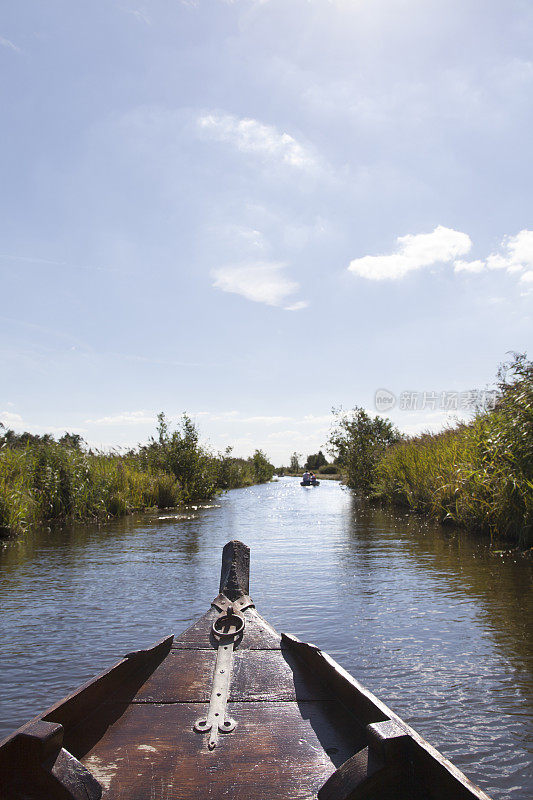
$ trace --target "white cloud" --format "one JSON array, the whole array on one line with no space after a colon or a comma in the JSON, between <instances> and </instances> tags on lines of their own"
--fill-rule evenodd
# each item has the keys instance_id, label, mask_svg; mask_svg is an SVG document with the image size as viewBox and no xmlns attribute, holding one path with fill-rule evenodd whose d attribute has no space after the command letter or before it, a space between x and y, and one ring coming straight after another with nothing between
<instances>
[{"instance_id":1,"label":"white cloud","mask_svg":"<svg viewBox=\"0 0 533 800\"><path fill-rule=\"evenodd\" d=\"M291 417L281 416L269 416L253 416L244 418L242 421L248 423L253 423L276 424L282 422L290 421Z\"/></svg>"},{"instance_id":2,"label":"white cloud","mask_svg":"<svg viewBox=\"0 0 533 800\"><path fill-rule=\"evenodd\" d=\"M289 429L268 434L267 439L274 442L279 441L283 442L285 449L292 450L305 448L308 452L326 448L322 442L324 436L324 432L318 429L310 433L305 433L295 429Z\"/></svg>"},{"instance_id":3,"label":"white cloud","mask_svg":"<svg viewBox=\"0 0 533 800\"><path fill-rule=\"evenodd\" d=\"M68 426L70 427L60 426L46 425L30 423L24 420L21 415L13 412L4 411L0 411L0 421L6 428L38 434L49 434L55 436L62 435L68 431L72 433L86 434L86 429L79 426Z\"/></svg>"},{"instance_id":4,"label":"white cloud","mask_svg":"<svg viewBox=\"0 0 533 800\"><path fill-rule=\"evenodd\" d=\"M442 262L449 262L454 259L469 252L472 246L471 238L466 234L443 226L437 226L431 233L414 235L410 234L397 238L398 248L396 253L390 255L366 256L351 261L348 269L362 277L373 280L396 279L404 277L407 273Z\"/></svg>"},{"instance_id":5,"label":"white cloud","mask_svg":"<svg viewBox=\"0 0 533 800\"><path fill-rule=\"evenodd\" d=\"M283 274L286 264L274 262L256 262L249 264L222 267L211 271L214 281L213 285L223 291L241 295L247 299L273 306L283 307L287 310L298 310L304 307L305 301L301 301L285 306L287 298L299 289L299 284Z\"/></svg>"},{"instance_id":6,"label":"white cloud","mask_svg":"<svg viewBox=\"0 0 533 800\"><path fill-rule=\"evenodd\" d=\"M97 419L87 419L85 422L89 424L102 425L126 425L149 424L155 424L156 420L156 416L150 412L142 411L132 411L104 417Z\"/></svg>"},{"instance_id":7,"label":"white cloud","mask_svg":"<svg viewBox=\"0 0 533 800\"><path fill-rule=\"evenodd\" d=\"M19 53L21 52L20 48L8 39L2 36L0 36L0 45L8 49L10 49L14 51Z\"/></svg>"},{"instance_id":8,"label":"white cloud","mask_svg":"<svg viewBox=\"0 0 533 800\"><path fill-rule=\"evenodd\" d=\"M14 426L19 427L23 425L23 421L22 417L18 414L12 412L6 411L0 411L0 421L5 427L9 428Z\"/></svg>"},{"instance_id":9,"label":"white cloud","mask_svg":"<svg viewBox=\"0 0 533 800\"><path fill-rule=\"evenodd\" d=\"M517 235L506 237L502 242L501 247L504 253L493 253L488 256L487 261L487 267L490 269L505 269L510 272L517 272L521 271L525 268L533 268L533 231L527 230L522 230Z\"/></svg>"},{"instance_id":10,"label":"white cloud","mask_svg":"<svg viewBox=\"0 0 533 800\"><path fill-rule=\"evenodd\" d=\"M522 293L523 296L527 296L533 294L533 270L529 270L520 276L520 284L524 290Z\"/></svg>"},{"instance_id":11,"label":"white cloud","mask_svg":"<svg viewBox=\"0 0 533 800\"><path fill-rule=\"evenodd\" d=\"M454 272L476 274L492 270L505 270L510 273L521 273L528 270L520 279L527 283L533 280L525 276L533 273L533 231L524 229L515 235L505 237L501 243L499 252L490 253L485 259L465 260L456 257L468 253L472 246L472 241L467 234L440 226L431 233L398 237L398 249L395 254L379 256L367 256L351 261L348 269L365 278L375 280L403 278L408 272L439 263L453 263Z\"/></svg>"},{"instance_id":12,"label":"white cloud","mask_svg":"<svg viewBox=\"0 0 533 800\"><path fill-rule=\"evenodd\" d=\"M300 439L302 438L301 432L297 430L292 429L290 430L284 430L275 432L268 434L268 439L273 440L291 440L297 437Z\"/></svg>"},{"instance_id":13,"label":"white cloud","mask_svg":"<svg viewBox=\"0 0 533 800\"><path fill-rule=\"evenodd\" d=\"M483 271L486 267L485 261L479 260L469 261L459 260L454 261L454 270L457 272L465 271L463 272L477 273Z\"/></svg>"},{"instance_id":14,"label":"white cloud","mask_svg":"<svg viewBox=\"0 0 533 800\"><path fill-rule=\"evenodd\" d=\"M209 421L230 421L239 417L241 413L235 410L230 411L222 412L200 411L196 411L190 412L189 416L194 418L195 417L202 417Z\"/></svg>"},{"instance_id":15,"label":"white cloud","mask_svg":"<svg viewBox=\"0 0 533 800\"><path fill-rule=\"evenodd\" d=\"M307 170L317 167L317 161L311 149L301 144L289 134L280 132L274 127L250 118L244 118L240 119L230 114L218 114L212 113L203 115L198 118L198 125L201 131L209 137L219 141L226 142L236 147L241 152L254 154L292 167Z\"/></svg>"},{"instance_id":16,"label":"white cloud","mask_svg":"<svg viewBox=\"0 0 533 800\"><path fill-rule=\"evenodd\" d=\"M301 424L310 424L315 425L323 423L331 423L333 419L332 413L324 415L317 415L309 414L300 419Z\"/></svg>"}]
</instances>

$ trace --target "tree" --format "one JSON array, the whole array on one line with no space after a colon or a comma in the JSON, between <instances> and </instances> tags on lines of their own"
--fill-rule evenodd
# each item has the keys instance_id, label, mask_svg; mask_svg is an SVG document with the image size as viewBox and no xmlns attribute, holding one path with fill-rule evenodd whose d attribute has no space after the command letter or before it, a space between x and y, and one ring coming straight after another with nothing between
<instances>
[{"instance_id":1,"label":"tree","mask_svg":"<svg viewBox=\"0 0 533 800\"><path fill-rule=\"evenodd\" d=\"M327 464L327 460L321 450L316 454L308 455L305 467L307 469L315 471L317 470L322 466Z\"/></svg>"},{"instance_id":2,"label":"tree","mask_svg":"<svg viewBox=\"0 0 533 800\"><path fill-rule=\"evenodd\" d=\"M375 473L375 468L386 448L398 442L402 437L390 420L378 416L372 417L362 408L356 406L350 415L337 413L336 423L330 435L328 445L330 450L345 474L347 485L360 491L367 496L371 491Z\"/></svg>"},{"instance_id":3,"label":"tree","mask_svg":"<svg viewBox=\"0 0 533 800\"><path fill-rule=\"evenodd\" d=\"M255 481L258 483L262 483L270 481L274 473L274 467L268 460L264 452L257 449L251 459Z\"/></svg>"},{"instance_id":4,"label":"tree","mask_svg":"<svg viewBox=\"0 0 533 800\"><path fill-rule=\"evenodd\" d=\"M195 423L184 413L176 430L171 433L164 413L158 414L157 439L152 438L150 444L140 449L141 460L148 463L152 468L171 472L181 485L184 499L189 502L197 502L211 497L216 490L217 483L218 465L214 457L199 442L199 433Z\"/></svg>"},{"instance_id":5,"label":"tree","mask_svg":"<svg viewBox=\"0 0 533 800\"><path fill-rule=\"evenodd\" d=\"M301 454L295 452L291 455L290 462L290 471L293 472L298 472L300 468L299 463L299 459L301 456Z\"/></svg>"}]
</instances>

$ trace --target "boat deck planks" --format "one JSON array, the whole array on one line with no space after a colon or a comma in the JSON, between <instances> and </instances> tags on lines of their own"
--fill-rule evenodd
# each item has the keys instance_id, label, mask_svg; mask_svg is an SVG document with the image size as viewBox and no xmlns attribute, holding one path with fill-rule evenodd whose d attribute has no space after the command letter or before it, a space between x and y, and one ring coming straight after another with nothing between
<instances>
[{"instance_id":1,"label":"boat deck planks","mask_svg":"<svg viewBox=\"0 0 533 800\"><path fill-rule=\"evenodd\" d=\"M253 649L262 650L281 649L281 637L258 613L254 608L249 608L244 613L246 620L246 631L242 641L239 645L239 649ZM175 640L171 647L175 649L204 649L209 641L213 642L212 636L210 639L211 626L220 613L212 608Z\"/></svg>"},{"instance_id":2,"label":"boat deck planks","mask_svg":"<svg viewBox=\"0 0 533 800\"><path fill-rule=\"evenodd\" d=\"M113 722L102 735L102 708L94 716L95 731L91 736L91 719L86 722L85 747L93 738L97 742L86 751L74 753L104 787L103 800L117 800L121 797L150 798L156 776L156 796L173 800L203 797L236 800L254 796L260 786L263 800L285 798L312 798L336 767L364 745L363 731L354 726L353 718L327 688L309 672L301 668L292 654L281 649L279 637L273 637L266 622L267 636L262 636L262 620L254 610L244 611L247 624L241 644L236 651L228 708L228 714L237 720L237 728L232 734L222 735L216 750L208 751L205 735L194 732L193 723L205 713L210 696L216 653L209 641L211 611L181 636L164 660L129 699L119 689L113 699L107 702L107 719ZM247 652L254 644L265 648Z\"/></svg>"},{"instance_id":3,"label":"boat deck planks","mask_svg":"<svg viewBox=\"0 0 533 800\"><path fill-rule=\"evenodd\" d=\"M177 638L166 637L149 649L133 652L0 743L0 800L254 800L491 800L416 732L320 649L285 634L280 635L258 614L248 594L249 550L241 542L228 542L223 552L220 592L209 611Z\"/></svg>"}]
</instances>

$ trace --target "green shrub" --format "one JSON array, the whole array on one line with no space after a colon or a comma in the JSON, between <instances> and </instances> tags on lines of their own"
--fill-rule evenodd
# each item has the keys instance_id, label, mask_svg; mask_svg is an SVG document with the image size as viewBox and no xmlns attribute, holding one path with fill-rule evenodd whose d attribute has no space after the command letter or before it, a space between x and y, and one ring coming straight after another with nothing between
<instances>
[{"instance_id":1,"label":"green shrub","mask_svg":"<svg viewBox=\"0 0 533 800\"><path fill-rule=\"evenodd\" d=\"M155 505L159 508L169 508L178 506L182 498L180 487L174 476L163 472L160 472L153 476L152 482L153 486L152 492L149 497L145 497L146 505Z\"/></svg>"},{"instance_id":2,"label":"green shrub","mask_svg":"<svg viewBox=\"0 0 533 800\"><path fill-rule=\"evenodd\" d=\"M337 466L334 464L326 464L319 468L318 472L321 474L329 475L338 474L339 470Z\"/></svg>"},{"instance_id":3,"label":"green shrub","mask_svg":"<svg viewBox=\"0 0 533 800\"><path fill-rule=\"evenodd\" d=\"M218 466L217 487L222 490L226 490L246 486L251 486L254 482L254 475L252 466L249 460L232 456L232 448L228 447L223 454L220 454L218 458Z\"/></svg>"},{"instance_id":4,"label":"green shrub","mask_svg":"<svg viewBox=\"0 0 533 800\"><path fill-rule=\"evenodd\" d=\"M139 456L141 464L145 467L173 474L180 485L184 502L196 502L208 499L217 492L218 462L199 442L199 432L190 418L185 413L182 417L180 425L175 431L170 432L165 416L162 412L158 417L158 439L152 439L148 445L141 448Z\"/></svg>"},{"instance_id":5,"label":"green shrub","mask_svg":"<svg viewBox=\"0 0 533 800\"><path fill-rule=\"evenodd\" d=\"M274 467L268 460L264 452L260 450L256 450L254 454L250 460L253 471L254 481L256 483L262 483L270 481L274 473Z\"/></svg>"},{"instance_id":6,"label":"green shrub","mask_svg":"<svg viewBox=\"0 0 533 800\"><path fill-rule=\"evenodd\" d=\"M371 492L375 476L376 467L387 448L396 442L400 440L400 434L390 421L379 416L371 417L361 408L356 407L349 415L338 412L335 426L329 437L329 449L335 456L336 461L339 465L349 487L359 490L365 496Z\"/></svg>"},{"instance_id":7,"label":"green shrub","mask_svg":"<svg viewBox=\"0 0 533 800\"><path fill-rule=\"evenodd\" d=\"M323 466L327 464L327 461L322 451L320 449L317 454L312 454L308 455L305 465L305 469L315 471L319 470Z\"/></svg>"}]
</instances>

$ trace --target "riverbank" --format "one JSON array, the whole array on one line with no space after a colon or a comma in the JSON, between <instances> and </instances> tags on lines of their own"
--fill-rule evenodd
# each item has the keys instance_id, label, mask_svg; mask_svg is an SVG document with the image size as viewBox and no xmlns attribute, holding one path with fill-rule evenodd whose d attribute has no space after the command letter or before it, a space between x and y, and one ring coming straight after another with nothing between
<instances>
[{"instance_id":1,"label":"riverbank","mask_svg":"<svg viewBox=\"0 0 533 800\"><path fill-rule=\"evenodd\" d=\"M513 362L499 372L498 400L493 410L479 410L471 422L458 424L437 434L426 433L412 437L401 436L389 421L377 417L373 420L361 409L356 409L351 417L340 421L336 433L337 454L344 468L348 485L370 499L402 507L445 523L508 540L525 550L533 545L533 364L523 356L516 356Z\"/></svg>"},{"instance_id":2,"label":"riverbank","mask_svg":"<svg viewBox=\"0 0 533 800\"><path fill-rule=\"evenodd\" d=\"M50 435L17 434L9 430L0 431L0 535L19 534L33 525L69 520L79 522L119 517L154 507L161 508L179 507L187 503L202 502L225 490L267 482L272 478L274 468L259 449L248 459L233 457L229 447L223 454L214 454L200 444L198 430L185 414L177 430L170 432L164 416L160 414L157 438L147 444L125 454L96 452L86 448L80 436L67 434L57 441Z\"/></svg>"},{"instance_id":3,"label":"riverbank","mask_svg":"<svg viewBox=\"0 0 533 800\"><path fill-rule=\"evenodd\" d=\"M342 476L340 473L328 474L324 474L319 472L316 476L320 481L325 480L342 481ZM285 472L284 475L288 477L296 477L301 478L303 474L303 470L298 472Z\"/></svg>"}]
</instances>

